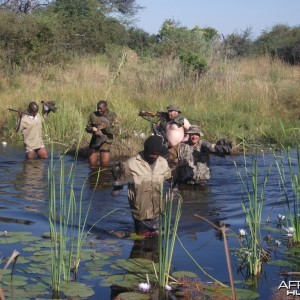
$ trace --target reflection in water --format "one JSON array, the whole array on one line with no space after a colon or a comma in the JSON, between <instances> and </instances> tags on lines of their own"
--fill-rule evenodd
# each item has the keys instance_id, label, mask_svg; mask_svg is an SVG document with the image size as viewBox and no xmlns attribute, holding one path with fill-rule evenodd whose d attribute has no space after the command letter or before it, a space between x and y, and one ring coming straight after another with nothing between
<instances>
[{"instance_id":1,"label":"reflection in water","mask_svg":"<svg viewBox=\"0 0 300 300\"><path fill-rule=\"evenodd\" d=\"M146 259L155 263L159 263L158 237L150 237L144 239L138 240L134 240L132 248L130 254L129 259ZM110 287L111 291L111 299L116 300L120 299L119 294L126 292L132 291L132 288L126 288L115 284ZM149 292L149 299L167 299L161 296L160 298L158 284L156 287L152 286ZM141 277L141 283L146 282L146 275L145 278ZM129 273L131 271L126 271Z\"/></svg>"},{"instance_id":2,"label":"reflection in water","mask_svg":"<svg viewBox=\"0 0 300 300\"><path fill-rule=\"evenodd\" d=\"M134 241L132 249L130 254L130 258L142 258L151 260L156 263L157 261L158 263L159 256L158 241L158 237L151 237L146 239L136 240Z\"/></svg>"},{"instance_id":3,"label":"reflection in water","mask_svg":"<svg viewBox=\"0 0 300 300\"><path fill-rule=\"evenodd\" d=\"M184 186L182 190L178 191L183 200L181 217L179 223L179 235L188 234L190 239L197 240L197 233L209 230L212 228L209 223L196 217L195 214L202 216L218 226L218 225L222 220L220 214L220 207L218 207L218 202L212 201L212 196L211 189L206 186Z\"/></svg>"},{"instance_id":4,"label":"reflection in water","mask_svg":"<svg viewBox=\"0 0 300 300\"><path fill-rule=\"evenodd\" d=\"M89 189L97 191L106 190L110 188L111 188L112 177L111 173L110 168L101 169L100 167L98 168L91 168L90 166L90 173L88 178L89 184Z\"/></svg>"},{"instance_id":5,"label":"reflection in water","mask_svg":"<svg viewBox=\"0 0 300 300\"><path fill-rule=\"evenodd\" d=\"M23 168L21 172L16 175L16 189L22 192L21 196L25 199L33 201L45 202L46 193L48 185L47 178L47 172L48 162L44 160L37 159L35 160L25 160L23 163Z\"/></svg>"}]
</instances>

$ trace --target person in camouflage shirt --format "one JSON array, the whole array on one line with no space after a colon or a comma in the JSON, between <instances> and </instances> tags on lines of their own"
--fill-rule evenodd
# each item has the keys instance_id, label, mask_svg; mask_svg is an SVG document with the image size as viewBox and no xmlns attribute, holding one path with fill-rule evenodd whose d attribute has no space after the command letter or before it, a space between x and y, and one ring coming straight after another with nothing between
<instances>
[{"instance_id":1,"label":"person in camouflage shirt","mask_svg":"<svg viewBox=\"0 0 300 300\"><path fill-rule=\"evenodd\" d=\"M189 138L187 142L180 143L177 148L178 164L176 169L177 173L177 180L178 184L182 183L193 184L199 184L205 182L211 178L210 167L210 158L209 160L210 153L216 152L216 145L200 139L203 135L198 126L192 125L187 132Z\"/></svg>"},{"instance_id":2,"label":"person in camouflage shirt","mask_svg":"<svg viewBox=\"0 0 300 300\"><path fill-rule=\"evenodd\" d=\"M86 128L86 132L93 134L89 145L89 152L88 159L91 166L97 166L98 162L98 158L100 155L100 166L108 166L110 161L110 155L111 147L114 137L119 131L118 125L117 118L116 114L108 109L107 105L107 101L102 100L97 103L97 110L90 114Z\"/></svg>"}]
</instances>

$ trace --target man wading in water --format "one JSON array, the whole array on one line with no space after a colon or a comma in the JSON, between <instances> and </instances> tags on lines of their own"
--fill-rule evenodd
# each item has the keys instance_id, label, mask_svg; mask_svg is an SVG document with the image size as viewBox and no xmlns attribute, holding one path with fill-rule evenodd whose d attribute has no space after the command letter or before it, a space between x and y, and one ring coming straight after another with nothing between
<instances>
[{"instance_id":1,"label":"man wading in water","mask_svg":"<svg viewBox=\"0 0 300 300\"><path fill-rule=\"evenodd\" d=\"M96 167L98 163L98 158L100 155L100 166L104 167L108 166L110 161L110 156L111 146L113 141L114 135L118 133L119 130L118 127L117 117L115 113L111 111L107 108L107 101L102 100L97 103L97 110L90 114L88 122L86 126L86 132L91 133L92 137L89 146L89 151L88 160L91 166L92 167Z\"/></svg>"},{"instance_id":2,"label":"man wading in water","mask_svg":"<svg viewBox=\"0 0 300 300\"><path fill-rule=\"evenodd\" d=\"M198 126L192 125L187 132L188 136L188 141L180 143L170 151L173 151L172 155L177 157L172 163L177 166L176 170L176 178L175 182L179 185L182 183L191 184L202 184L211 178L210 165L210 153L223 157L230 154L231 148L231 143L224 140L219 140L215 145L209 142L201 139L204 135Z\"/></svg>"},{"instance_id":3,"label":"man wading in water","mask_svg":"<svg viewBox=\"0 0 300 300\"><path fill-rule=\"evenodd\" d=\"M159 216L164 210L164 201L161 193L162 193L164 181L171 178L171 170L166 159L161 156L163 149L162 139L158 136L151 136L144 142L144 150L139 153L135 156L129 159L124 163L120 162L112 168L112 172L114 180L113 186L118 188L117 192L114 191L113 195L117 196L121 190L123 185L128 184L128 199L134 223L136 233L140 235L148 237L158 235L158 230Z\"/></svg>"},{"instance_id":4,"label":"man wading in water","mask_svg":"<svg viewBox=\"0 0 300 300\"><path fill-rule=\"evenodd\" d=\"M26 158L31 159L40 158L44 159L48 158L48 153L43 141L42 136L42 119L38 112L39 111L39 107L36 102L30 102L28 108L28 114L23 114L20 112L20 122L16 130L21 132L23 136L23 140L26 150Z\"/></svg>"}]
</instances>

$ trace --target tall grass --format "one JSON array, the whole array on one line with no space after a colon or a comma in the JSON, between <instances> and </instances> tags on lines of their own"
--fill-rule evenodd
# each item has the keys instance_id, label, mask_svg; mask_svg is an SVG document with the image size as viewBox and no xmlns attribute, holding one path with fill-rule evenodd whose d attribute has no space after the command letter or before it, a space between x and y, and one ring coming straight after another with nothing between
<instances>
[{"instance_id":1,"label":"tall grass","mask_svg":"<svg viewBox=\"0 0 300 300\"><path fill-rule=\"evenodd\" d=\"M249 235L246 240L247 241L245 248L241 249L247 263L248 271L249 275L253 276L257 276L261 274L263 261L265 257L265 252L262 247L261 226L261 222L264 200L264 193L272 165L267 170L267 172L260 177L257 160L258 159L253 156L249 167L247 157L244 155L244 167L245 175L243 175L236 165L238 177L239 177L246 195L246 199L243 200L242 207L246 217L246 224L249 231ZM262 183L260 180L262 177Z\"/></svg>"},{"instance_id":2,"label":"tall grass","mask_svg":"<svg viewBox=\"0 0 300 300\"><path fill-rule=\"evenodd\" d=\"M266 57L236 61L213 61L208 71L197 81L180 73L179 61L168 59L142 59L129 50L126 61L112 87L111 83L118 70L118 62L123 59L121 51L117 60L115 55L110 58L105 56L85 57L73 64L61 68L53 66L29 73L16 73L14 83L6 77L0 79L0 95L2 104L0 111L3 117L1 133L7 138L12 137L11 143L19 136L14 133L14 127L16 115L8 111L7 107L26 109L29 101L56 100L58 109L55 114L51 114L46 122L49 140L69 144L77 140L77 128L85 126L88 116L95 108L96 103L99 99L107 97L109 108L117 113L120 125L120 134L115 143L119 147L113 147L113 155L126 155L139 150L142 140L138 143L133 139L134 131L150 133L149 123L137 115L140 110L165 110L168 104L175 103L181 106L184 114L192 123L200 125L209 140L227 137L237 144L244 139L248 142L273 143L292 143L295 137L288 132L285 136L281 131L280 119L285 128L298 128L300 122L297 117L300 111L299 105L300 91L299 83L300 75L300 67L287 65ZM86 146L91 136L85 133L81 142L82 146Z\"/></svg>"}]
</instances>

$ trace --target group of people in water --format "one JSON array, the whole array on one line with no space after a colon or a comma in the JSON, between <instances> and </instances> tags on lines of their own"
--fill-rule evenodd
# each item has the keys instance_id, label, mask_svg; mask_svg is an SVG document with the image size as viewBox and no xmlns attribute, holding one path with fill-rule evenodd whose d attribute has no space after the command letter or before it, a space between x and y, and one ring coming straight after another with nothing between
<instances>
[{"instance_id":1,"label":"group of people in water","mask_svg":"<svg viewBox=\"0 0 300 300\"><path fill-rule=\"evenodd\" d=\"M224 156L230 153L230 144L224 141L213 144L201 139L204 134L197 125L191 125L187 118L183 116L180 107L175 104L170 104L167 108L167 117L163 125L161 134L155 134L148 137L144 143L144 149L136 155L123 162L116 163L111 169L114 181L113 185L119 192L124 185L128 185L128 199L134 223L136 233L145 236L153 236L158 234L158 219L163 210L161 202L162 187L166 181L170 182L172 187L184 184L201 184L210 179L209 155L213 153ZM101 167L109 167L111 149L115 136L119 131L119 126L116 114L108 109L107 101L102 100L97 103L97 110L90 114L85 130L92 135L89 145L88 160L91 166L97 165L99 159ZM48 158L48 153L42 138L42 119L38 113L39 107L36 102L29 102L28 113L20 115L20 125L18 129L22 132L27 159L42 158Z\"/></svg>"}]
</instances>

